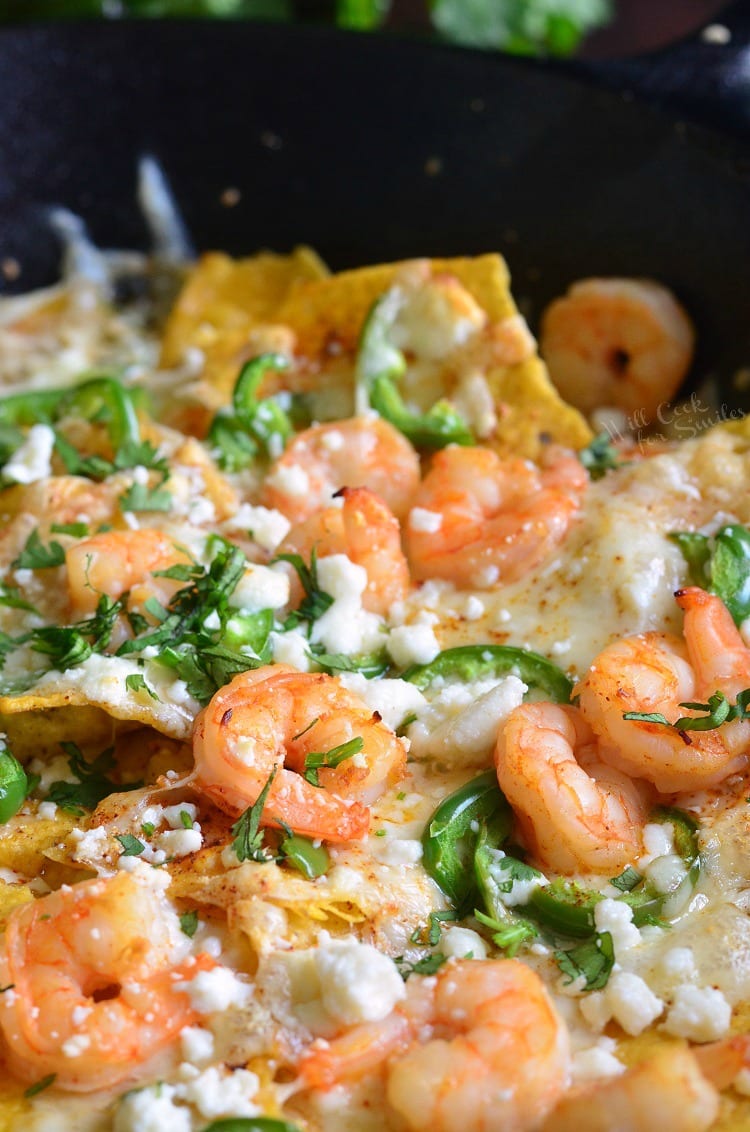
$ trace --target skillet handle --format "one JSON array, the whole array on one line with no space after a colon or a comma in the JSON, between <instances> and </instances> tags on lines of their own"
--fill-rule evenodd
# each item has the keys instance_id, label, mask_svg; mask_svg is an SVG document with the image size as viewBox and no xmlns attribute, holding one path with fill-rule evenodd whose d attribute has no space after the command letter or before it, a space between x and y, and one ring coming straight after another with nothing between
<instances>
[{"instance_id":1,"label":"skillet handle","mask_svg":"<svg viewBox=\"0 0 750 1132\"><path fill-rule=\"evenodd\" d=\"M750 4L745 0L735 0L703 28L675 44L655 52L627 59L602 61L579 60L574 63L575 70L598 84L644 98L651 103L696 122L750 139ZM706 27L725 28L728 35L706 33Z\"/></svg>"}]
</instances>

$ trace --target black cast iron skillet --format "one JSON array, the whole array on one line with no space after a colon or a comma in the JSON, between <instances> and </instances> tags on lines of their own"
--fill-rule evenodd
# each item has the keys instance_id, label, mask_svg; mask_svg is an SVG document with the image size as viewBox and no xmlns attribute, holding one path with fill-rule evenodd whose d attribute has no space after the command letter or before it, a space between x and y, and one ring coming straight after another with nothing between
<instances>
[{"instance_id":1,"label":"black cast iron skillet","mask_svg":"<svg viewBox=\"0 0 750 1132\"><path fill-rule=\"evenodd\" d=\"M0 30L0 258L17 258L23 274L4 288L21 290L54 279L59 251L45 216L49 204L64 204L86 218L93 236L103 246L140 246L146 238L134 195L137 156L147 151L162 161L197 247L247 253L263 246L285 251L298 242L312 243L334 268L409 256L503 251L512 268L515 292L532 317L573 279L590 274L652 275L674 288L694 317L701 341L693 379L718 374L727 404L745 403L731 382L736 369L750 365L750 128L746 122L750 20L744 3L731 10L735 46L713 47L693 41L649 61L581 72L408 41L353 36L320 29L228 24L93 24ZM241 201L230 209L220 199L227 186L241 190ZM684 114L712 120L713 130L691 125ZM649 87L650 101L629 94L632 85Z\"/></svg>"}]
</instances>

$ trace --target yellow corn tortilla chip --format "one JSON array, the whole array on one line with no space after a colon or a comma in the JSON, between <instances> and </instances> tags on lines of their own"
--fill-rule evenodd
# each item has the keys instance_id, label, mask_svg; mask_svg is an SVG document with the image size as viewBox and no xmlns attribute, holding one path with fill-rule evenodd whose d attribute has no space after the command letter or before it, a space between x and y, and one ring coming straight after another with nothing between
<instances>
[{"instance_id":1,"label":"yellow corn tortilla chip","mask_svg":"<svg viewBox=\"0 0 750 1132\"><path fill-rule=\"evenodd\" d=\"M546 441L550 439L573 449L581 449L592 439L592 432L579 412L562 400L552 385L545 365L539 357L532 357L521 363L492 370L486 377L497 409L498 421L496 432L488 443L502 455L518 455L533 459L538 457Z\"/></svg>"},{"instance_id":2,"label":"yellow corn tortilla chip","mask_svg":"<svg viewBox=\"0 0 750 1132\"><path fill-rule=\"evenodd\" d=\"M277 313L277 318L295 331L298 353L309 359L322 359L335 340L337 352L354 355L365 318L372 305L395 281L404 264L395 263L347 271L319 280L299 281L292 286ZM591 441L592 433L581 414L562 400L551 382L543 361L536 355L524 361L494 369L486 376L498 410L498 430L488 443L501 453L537 457L547 438L576 449ZM500 255L492 253L474 257L430 260L431 275L451 274L467 289L492 322L501 322L518 313L510 289L510 278L506 264Z\"/></svg>"},{"instance_id":3,"label":"yellow corn tortilla chip","mask_svg":"<svg viewBox=\"0 0 750 1132\"><path fill-rule=\"evenodd\" d=\"M7 736L9 745L15 756L23 763L33 758L50 758L61 754L60 741L75 742L85 754L96 754L111 744L113 733L113 722L111 717L100 709L83 702L68 701L66 707L50 701L50 696L36 693L32 691L16 696L0 696L0 730ZM66 703L58 695L59 704Z\"/></svg>"},{"instance_id":4,"label":"yellow corn tortilla chip","mask_svg":"<svg viewBox=\"0 0 750 1132\"><path fill-rule=\"evenodd\" d=\"M229 396L242 362L248 358L249 337L253 329L261 325L280 321L277 313L289 290L297 281L322 279L328 272L325 266L312 249L301 247L286 256L268 252L237 261L222 253L209 253L203 256L190 274L166 323L162 342L161 365L167 368L181 365L189 348L198 348L205 356L204 381Z\"/></svg>"},{"instance_id":5,"label":"yellow corn tortilla chip","mask_svg":"<svg viewBox=\"0 0 750 1132\"><path fill-rule=\"evenodd\" d=\"M324 354L333 338L342 352L355 352L364 320L376 299L392 286L405 263L399 262L345 271L319 280L301 280L293 284L275 316L276 320L290 326L297 336L298 352L308 358L316 358ZM431 275L448 273L456 277L488 315L491 321L500 321L517 312L511 294L508 270L501 256L492 253L481 256L429 260Z\"/></svg>"}]
</instances>

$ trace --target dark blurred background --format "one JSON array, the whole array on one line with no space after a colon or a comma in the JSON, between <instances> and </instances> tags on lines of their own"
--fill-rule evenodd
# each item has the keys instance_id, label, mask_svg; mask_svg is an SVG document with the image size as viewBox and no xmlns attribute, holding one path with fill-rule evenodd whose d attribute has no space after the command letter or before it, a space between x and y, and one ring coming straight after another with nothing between
<instances>
[{"instance_id":1,"label":"dark blurred background","mask_svg":"<svg viewBox=\"0 0 750 1132\"><path fill-rule=\"evenodd\" d=\"M0 0L0 21L19 22L42 19L106 18L110 19L190 17L258 19L295 22L323 22L363 30L383 29L522 54L580 55L591 58L609 58L640 53L659 48L694 31L712 20L720 20L723 0Z\"/></svg>"}]
</instances>

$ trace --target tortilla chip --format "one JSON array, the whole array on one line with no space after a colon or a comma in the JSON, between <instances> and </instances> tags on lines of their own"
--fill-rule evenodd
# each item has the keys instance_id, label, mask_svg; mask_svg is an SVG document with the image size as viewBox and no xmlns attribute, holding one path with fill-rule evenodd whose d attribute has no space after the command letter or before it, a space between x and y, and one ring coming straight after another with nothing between
<instances>
[{"instance_id":1,"label":"tortilla chip","mask_svg":"<svg viewBox=\"0 0 750 1132\"><path fill-rule=\"evenodd\" d=\"M203 256L190 274L167 321L163 338L160 365L168 369L184 363L186 351L191 348L201 350L205 359L203 381L223 392L225 401L232 388L241 365L255 350L248 351L249 337L253 329L264 324L279 322L278 311L291 287L298 281L321 279L328 273L326 267L312 249L300 246L288 257L268 252L237 261L222 253L209 253Z\"/></svg>"},{"instance_id":2,"label":"tortilla chip","mask_svg":"<svg viewBox=\"0 0 750 1132\"><path fill-rule=\"evenodd\" d=\"M488 443L502 455L518 455L533 459L538 457L545 444L551 440L574 449L583 448L592 438L592 433L581 414L562 399L552 385L545 365L539 357L532 357L518 364L493 370L486 377L497 408L498 422L496 432Z\"/></svg>"},{"instance_id":3,"label":"tortilla chip","mask_svg":"<svg viewBox=\"0 0 750 1132\"><path fill-rule=\"evenodd\" d=\"M277 313L278 319L291 327L296 335L298 353L309 359L323 361L334 343L337 355L355 354L363 323L373 303L393 284L406 265L395 263L342 272L324 279L295 282ZM562 400L552 384L544 364L537 355L524 361L496 368L486 376L498 408L498 432L487 442L501 453L537 458L544 443L550 439L576 449L591 441L592 433L581 414ZM458 279L494 323L501 323L518 313L510 289L510 278L506 264L500 255L492 253L472 258L438 259L428 261L432 276L448 273Z\"/></svg>"},{"instance_id":4,"label":"tortilla chip","mask_svg":"<svg viewBox=\"0 0 750 1132\"><path fill-rule=\"evenodd\" d=\"M47 759L61 754L61 741L75 742L85 755L98 753L112 743L113 719L102 710L88 705L84 700L81 707L69 701L69 706L62 707L51 701L49 695L41 695L33 691L15 696L0 696L0 731L6 735L11 749L20 762L25 763L33 758Z\"/></svg>"},{"instance_id":5,"label":"tortilla chip","mask_svg":"<svg viewBox=\"0 0 750 1132\"><path fill-rule=\"evenodd\" d=\"M334 340L341 352L355 352L364 321L373 303L394 284L397 275L403 271L405 262L397 262L341 272L323 279L300 281L293 284L275 316L277 320L292 327L297 337L298 353L312 360L325 354ZM517 312L510 293L508 269L500 255L490 253L483 256L427 260L432 276L448 273L456 277L486 312L491 321L500 321Z\"/></svg>"},{"instance_id":6,"label":"tortilla chip","mask_svg":"<svg viewBox=\"0 0 750 1132\"><path fill-rule=\"evenodd\" d=\"M76 824L76 817L59 808L53 818L42 818L37 814L31 822L27 817L20 816L0 827L0 867L10 869L24 877L36 877L47 873L46 851L65 839ZM19 889L24 886L10 886Z\"/></svg>"}]
</instances>

